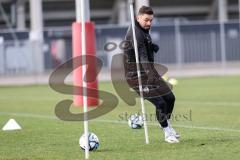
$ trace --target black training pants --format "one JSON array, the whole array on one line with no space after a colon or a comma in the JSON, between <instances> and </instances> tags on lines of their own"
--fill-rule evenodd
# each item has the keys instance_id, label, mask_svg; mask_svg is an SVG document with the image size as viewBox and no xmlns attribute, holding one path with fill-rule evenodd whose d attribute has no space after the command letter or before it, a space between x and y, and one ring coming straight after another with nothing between
<instances>
[{"instance_id":1,"label":"black training pants","mask_svg":"<svg viewBox=\"0 0 240 160\"><path fill-rule=\"evenodd\" d=\"M151 103L155 105L156 109L156 116L158 121L163 128L168 126L167 120L171 118L171 116L174 106L175 101L175 97L173 93L171 92L167 94L159 97L150 98L146 99L151 102Z\"/></svg>"}]
</instances>

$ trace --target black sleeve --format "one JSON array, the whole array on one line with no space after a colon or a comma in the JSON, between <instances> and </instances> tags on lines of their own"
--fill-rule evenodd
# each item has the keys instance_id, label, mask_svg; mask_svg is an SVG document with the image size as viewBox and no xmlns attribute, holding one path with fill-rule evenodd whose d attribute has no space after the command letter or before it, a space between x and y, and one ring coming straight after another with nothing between
<instances>
[{"instance_id":1,"label":"black sleeve","mask_svg":"<svg viewBox=\"0 0 240 160\"><path fill-rule=\"evenodd\" d=\"M146 46L144 41L144 37L137 29L136 31L136 35L138 48L139 56L139 60L145 73L147 73L148 77L148 78L151 82L151 78L152 79L158 75L158 74L154 67L154 64L149 61L148 59L148 55Z\"/></svg>"},{"instance_id":2,"label":"black sleeve","mask_svg":"<svg viewBox=\"0 0 240 160\"><path fill-rule=\"evenodd\" d=\"M145 63L143 62L147 63L149 62L147 54L147 49L145 45L144 38L144 37L141 32L136 29L136 35L137 43L139 58L140 63Z\"/></svg>"}]
</instances>

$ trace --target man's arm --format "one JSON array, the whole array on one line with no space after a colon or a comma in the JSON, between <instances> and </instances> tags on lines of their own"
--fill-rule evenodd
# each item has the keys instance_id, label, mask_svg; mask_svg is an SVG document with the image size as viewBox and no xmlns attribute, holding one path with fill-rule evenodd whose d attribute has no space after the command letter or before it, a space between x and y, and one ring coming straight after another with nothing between
<instances>
[{"instance_id":1,"label":"man's arm","mask_svg":"<svg viewBox=\"0 0 240 160\"><path fill-rule=\"evenodd\" d=\"M155 70L154 65L153 63L149 62L148 57L147 49L144 42L144 36L142 36L142 34L137 31L136 30L136 35L138 47L139 59L140 62L145 72L147 73L148 77L148 83L152 83L155 79L156 76L158 76L158 72Z\"/></svg>"}]
</instances>

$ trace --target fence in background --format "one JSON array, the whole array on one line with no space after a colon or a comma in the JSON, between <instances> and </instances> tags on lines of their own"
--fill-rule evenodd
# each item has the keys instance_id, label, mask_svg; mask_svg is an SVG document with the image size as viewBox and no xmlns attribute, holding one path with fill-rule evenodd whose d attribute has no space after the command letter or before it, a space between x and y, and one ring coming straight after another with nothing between
<instances>
[{"instance_id":1,"label":"fence in background","mask_svg":"<svg viewBox=\"0 0 240 160\"><path fill-rule=\"evenodd\" d=\"M186 64L213 63L219 63L224 66L228 62L236 61L240 63L240 26L238 22L231 21L224 24L220 24L217 22L179 22L177 19L172 25L153 25L151 32L153 42L160 46L160 51L154 56L157 62L165 64L171 64L179 68L180 68ZM13 41L10 33L4 32L0 32L0 36L5 40L0 40L0 75L4 75L29 74L34 73L35 69L36 59L33 51L31 42L27 40L28 33L27 31L20 34L16 32L20 44ZM68 59L71 58L72 51L71 34L71 28L50 28L45 30L44 34L45 40L43 47L44 53L44 63L46 71L54 68ZM105 45L110 42L116 43L117 47L124 40L124 36L127 30L127 26L96 26L97 56L103 60L105 67L110 67L112 57L116 54L124 52L118 47L114 50L110 52L103 49Z\"/></svg>"}]
</instances>

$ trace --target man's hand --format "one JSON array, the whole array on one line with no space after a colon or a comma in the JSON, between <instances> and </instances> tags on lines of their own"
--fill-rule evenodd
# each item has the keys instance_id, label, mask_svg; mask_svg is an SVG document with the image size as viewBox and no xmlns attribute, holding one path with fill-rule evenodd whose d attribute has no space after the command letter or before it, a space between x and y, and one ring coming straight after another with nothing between
<instances>
[{"instance_id":1,"label":"man's hand","mask_svg":"<svg viewBox=\"0 0 240 160\"><path fill-rule=\"evenodd\" d=\"M154 52L157 53L159 50L159 46L153 43L152 46Z\"/></svg>"}]
</instances>

